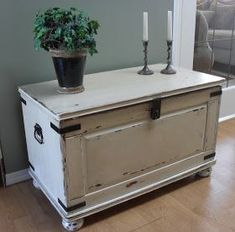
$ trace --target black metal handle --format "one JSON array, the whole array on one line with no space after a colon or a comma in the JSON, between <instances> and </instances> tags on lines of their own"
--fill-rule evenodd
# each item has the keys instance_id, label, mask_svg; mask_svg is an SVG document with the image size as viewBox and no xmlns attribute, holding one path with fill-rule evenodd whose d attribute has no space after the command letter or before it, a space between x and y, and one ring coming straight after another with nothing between
<instances>
[{"instance_id":1,"label":"black metal handle","mask_svg":"<svg viewBox=\"0 0 235 232\"><path fill-rule=\"evenodd\" d=\"M44 142L43 134L42 129L40 125L36 123L34 127L34 137L37 141L39 144L43 144Z\"/></svg>"}]
</instances>

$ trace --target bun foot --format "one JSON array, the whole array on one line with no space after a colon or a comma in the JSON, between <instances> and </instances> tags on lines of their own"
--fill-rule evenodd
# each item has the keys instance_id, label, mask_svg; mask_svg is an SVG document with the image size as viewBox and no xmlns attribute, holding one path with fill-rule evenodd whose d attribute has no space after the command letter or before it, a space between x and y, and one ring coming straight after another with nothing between
<instances>
[{"instance_id":1,"label":"bun foot","mask_svg":"<svg viewBox=\"0 0 235 232\"><path fill-rule=\"evenodd\" d=\"M74 221L66 220L67 219L62 219L62 224L65 229L70 232L74 232L79 230L82 227L84 223L84 219L79 219Z\"/></svg>"},{"instance_id":2,"label":"bun foot","mask_svg":"<svg viewBox=\"0 0 235 232\"><path fill-rule=\"evenodd\" d=\"M212 172L212 168L210 167L197 173L198 176L201 177L209 177L210 176Z\"/></svg>"}]
</instances>

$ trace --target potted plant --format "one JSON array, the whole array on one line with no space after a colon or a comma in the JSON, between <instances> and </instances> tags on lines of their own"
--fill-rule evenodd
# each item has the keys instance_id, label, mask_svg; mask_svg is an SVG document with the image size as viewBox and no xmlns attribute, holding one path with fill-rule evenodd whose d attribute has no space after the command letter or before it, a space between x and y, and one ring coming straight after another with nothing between
<instances>
[{"instance_id":1,"label":"potted plant","mask_svg":"<svg viewBox=\"0 0 235 232\"><path fill-rule=\"evenodd\" d=\"M87 52L91 54L97 53L95 36L99 27L99 23L94 20L90 20L88 16L82 11L75 8L71 8L67 10L59 8L51 8L43 12L38 12L34 24L34 43L36 49L42 48L51 53L59 85L59 91L65 93L70 92L68 93L80 92L84 90L83 83L83 78Z\"/></svg>"}]
</instances>

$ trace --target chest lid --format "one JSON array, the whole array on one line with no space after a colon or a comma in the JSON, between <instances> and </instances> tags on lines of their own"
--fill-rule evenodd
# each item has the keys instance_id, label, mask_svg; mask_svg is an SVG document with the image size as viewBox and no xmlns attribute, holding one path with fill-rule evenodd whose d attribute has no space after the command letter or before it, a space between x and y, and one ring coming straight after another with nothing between
<instances>
[{"instance_id":1,"label":"chest lid","mask_svg":"<svg viewBox=\"0 0 235 232\"><path fill-rule=\"evenodd\" d=\"M183 69L178 69L177 74L175 75L166 75L160 74L160 70L165 66L158 64L160 65L152 65L151 68L154 72L154 74L150 76L137 75L137 71L141 68L140 67L111 71L85 75L84 80L85 91L78 94L61 94L57 92L58 84L56 80L23 86L19 88L19 91L22 95L30 98L54 117L59 120L90 114L119 107L135 104L148 101L158 97L164 97L202 89L219 85L224 82L224 78L214 76Z\"/></svg>"}]
</instances>

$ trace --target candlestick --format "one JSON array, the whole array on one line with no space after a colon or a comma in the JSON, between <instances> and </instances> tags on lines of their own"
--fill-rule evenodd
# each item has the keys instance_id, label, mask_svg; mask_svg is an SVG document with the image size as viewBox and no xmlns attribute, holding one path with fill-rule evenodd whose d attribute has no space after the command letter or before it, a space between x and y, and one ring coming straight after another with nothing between
<instances>
[{"instance_id":1,"label":"candlestick","mask_svg":"<svg viewBox=\"0 0 235 232\"><path fill-rule=\"evenodd\" d=\"M173 41L171 40L170 42L168 39L167 44L168 49L167 50L168 54L167 61L167 67L160 72L163 74L176 74L176 71L173 69L172 64L172 45Z\"/></svg>"},{"instance_id":2,"label":"candlestick","mask_svg":"<svg viewBox=\"0 0 235 232\"><path fill-rule=\"evenodd\" d=\"M167 29L168 27L167 34L167 39L168 41L172 41L172 11L168 11L168 25Z\"/></svg>"},{"instance_id":3,"label":"candlestick","mask_svg":"<svg viewBox=\"0 0 235 232\"><path fill-rule=\"evenodd\" d=\"M154 72L148 68L148 59L147 55L148 51L147 49L148 47L148 41L143 41L144 51L143 49L144 55L144 66L142 70L138 71L138 74L143 75L152 75Z\"/></svg>"},{"instance_id":4,"label":"candlestick","mask_svg":"<svg viewBox=\"0 0 235 232\"><path fill-rule=\"evenodd\" d=\"M143 41L148 41L148 12L143 12Z\"/></svg>"}]
</instances>

